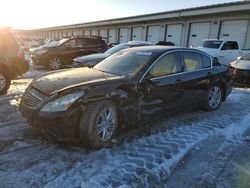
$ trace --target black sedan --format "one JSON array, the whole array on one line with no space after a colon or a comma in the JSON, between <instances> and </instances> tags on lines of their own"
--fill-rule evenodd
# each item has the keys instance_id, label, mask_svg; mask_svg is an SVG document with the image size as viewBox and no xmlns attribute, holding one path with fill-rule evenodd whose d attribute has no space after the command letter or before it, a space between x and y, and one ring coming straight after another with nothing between
<instances>
[{"instance_id":1,"label":"black sedan","mask_svg":"<svg viewBox=\"0 0 250 188\"><path fill-rule=\"evenodd\" d=\"M193 49L163 47L157 46L151 46L126 49L116 53L101 62L92 68L88 68L70 69L47 74L33 80L23 95L20 105L20 109L23 114L31 125L40 127L52 135L56 135L57 139L62 139L79 138L85 144L92 147L100 147L110 142L119 126L125 127L149 121L153 116L167 114L173 110L178 111L197 104L209 111L216 110L232 91L232 79L226 67L220 66L217 62L213 63L212 57L200 51Z\"/></svg>"},{"instance_id":2,"label":"black sedan","mask_svg":"<svg viewBox=\"0 0 250 188\"><path fill-rule=\"evenodd\" d=\"M60 69L69 65L72 66L72 63L73 59L79 56L103 52L107 50L107 45L105 41L100 37L96 36L83 36L79 37L75 37L67 38L61 40L57 42L50 43L32 52L31 55L32 60L33 64L40 66L44 66L52 70L56 70Z\"/></svg>"},{"instance_id":3,"label":"black sedan","mask_svg":"<svg viewBox=\"0 0 250 188\"><path fill-rule=\"evenodd\" d=\"M127 43L123 43L115 46L106 51L107 52L101 53L88 55L75 58L73 62L73 67L91 67L95 66L95 65L111 55L121 50L134 47L147 46L152 45L151 43L143 41L131 41Z\"/></svg>"},{"instance_id":4,"label":"black sedan","mask_svg":"<svg viewBox=\"0 0 250 188\"><path fill-rule=\"evenodd\" d=\"M234 83L238 85L245 85L250 86L250 53L242 57L240 57L235 61L230 64L230 70L233 77Z\"/></svg>"}]
</instances>

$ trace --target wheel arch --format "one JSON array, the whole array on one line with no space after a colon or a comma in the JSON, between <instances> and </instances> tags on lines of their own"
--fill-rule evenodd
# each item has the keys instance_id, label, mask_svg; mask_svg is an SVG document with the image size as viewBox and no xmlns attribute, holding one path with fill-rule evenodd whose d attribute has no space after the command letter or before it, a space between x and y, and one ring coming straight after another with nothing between
<instances>
[{"instance_id":1,"label":"wheel arch","mask_svg":"<svg viewBox=\"0 0 250 188\"><path fill-rule=\"evenodd\" d=\"M135 101L130 101L128 98L128 93L127 93L123 91L117 91L113 92L110 92L107 94L97 98L96 97L90 98L84 101L84 107L85 105L87 106L92 104L93 103L104 101L109 101L113 103L117 109L118 117L118 122L119 120L118 126L122 126L123 128L128 124L132 124L136 122L137 115L136 110L136 105Z\"/></svg>"},{"instance_id":2,"label":"wheel arch","mask_svg":"<svg viewBox=\"0 0 250 188\"><path fill-rule=\"evenodd\" d=\"M4 64L0 62L0 72L2 72L6 74L6 76L9 76L7 77L12 78L13 76L13 75L8 67L9 66L7 66Z\"/></svg>"}]
</instances>

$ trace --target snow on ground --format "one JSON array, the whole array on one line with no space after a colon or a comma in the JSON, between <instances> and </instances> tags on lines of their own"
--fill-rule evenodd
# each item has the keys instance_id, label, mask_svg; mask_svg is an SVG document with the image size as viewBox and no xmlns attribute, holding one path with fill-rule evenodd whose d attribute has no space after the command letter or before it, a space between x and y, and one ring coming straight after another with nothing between
<instances>
[{"instance_id":1,"label":"snow on ground","mask_svg":"<svg viewBox=\"0 0 250 188\"><path fill-rule=\"evenodd\" d=\"M33 69L22 77L13 81L8 95L0 97L0 178L1 186L6 187L125 187L175 187L191 187L188 185L195 185L192 187L204 187L208 185L226 187L233 185L233 182L239 179L231 180L227 173L220 173L224 170L230 172L226 164L231 164L230 158L240 145L244 145L248 139L244 134L250 130L250 89L235 89L226 102L222 104L221 108L213 112L205 112L199 111L187 113L164 119L119 134L111 147L98 150L88 150L80 146L66 146L54 144L40 137L39 131L29 127L17 108L18 101L33 76L39 75L45 71ZM250 155L250 150L239 150L242 154L242 158ZM231 173L236 177L240 170L235 170ZM237 161L236 155L233 162L241 167ZM207 164L202 160L209 156ZM219 177L221 184L215 184ZM189 180L190 174L195 179Z\"/></svg>"}]
</instances>

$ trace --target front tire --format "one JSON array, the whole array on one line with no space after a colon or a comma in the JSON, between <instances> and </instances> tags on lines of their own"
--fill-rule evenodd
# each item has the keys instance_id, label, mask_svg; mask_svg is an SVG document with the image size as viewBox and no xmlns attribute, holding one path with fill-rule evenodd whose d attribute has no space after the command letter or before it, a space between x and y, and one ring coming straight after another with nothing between
<instances>
[{"instance_id":1,"label":"front tire","mask_svg":"<svg viewBox=\"0 0 250 188\"><path fill-rule=\"evenodd\" d=\"M61 58L57 57L50 57L48 60L48 64L49 62L48 67L50 70L58 70L62 68L63 66L63 64Z\"/></svg>"},{"instance_id":2,"label":"front tire","mask_svg":"<svg viewBox=\"0 0 250 188\"><path fill-rule=\"evenodd\" d=\"M118 126L118 118L117 109L113 103L109 101L103 101L95 103L89 105L85 111L84 111L80 121L80 139L84 145L86 145L95 148L99 148L104 146L111 142L111 141L115 134Z\"/></svg>"},{"instance_id":3,"label":"front tire","mask_svg":"<svg viewBox=\"0 0 250 188\"><path fill-rule=\"evenodd\" d=\"M222 102L223 96L223 91L220 85L214 85L210 87L208 91L206 101L205 110L210 111L217 110L220 106Z\"/></svg>"},{"instance_id":4,"label":"front tire","mask_svg":"<svg viewBox=\"0 0 250 188\"><path fill-rule=\"evenodd\" d=\"M0 71L0 95L6 94L8 89L9 89L11 82L11 81L7 76L5 73L1 73Z\"/></svg>"}]
</instances>

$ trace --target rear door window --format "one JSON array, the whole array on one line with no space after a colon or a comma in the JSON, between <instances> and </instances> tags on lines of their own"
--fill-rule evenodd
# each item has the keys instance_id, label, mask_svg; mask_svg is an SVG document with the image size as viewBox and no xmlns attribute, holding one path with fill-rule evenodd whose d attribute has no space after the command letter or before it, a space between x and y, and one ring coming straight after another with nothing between
<instances>
[{"instance_id":1,"label":"rear door window","mask_svg":"<svg viewBox=\"0 0 250 188\"><path fill-rule=\"evenodd\" d=\"M100 45L100 42L98 40L89 38L84 38L82 39L83 41L83 46L86 47L96 46Z\"/></svg>"},{"instance_id":2,"label":"rear door window","mask_svg":"<svg viewBox=\"0 0 250 188\"><path fill-rule=\"evenodd\" d=\"M65 45L68 47L73 48L78 48L83 46L83 44L81 40L79 39L72 39L68 41L67 41Z\"/></svg>"},{"instance_id":3,"label":"rear door window","mask_svg":"<svg viewBox=\"0 0 250 188\"><path fill-rule=\"evenodd\" d=\"M185 71L188 72L199 70L203 68L203 61L201 55L201 54L194 52L183 52L183 56L184 62Z\"/></svg>"}]
</instances>

